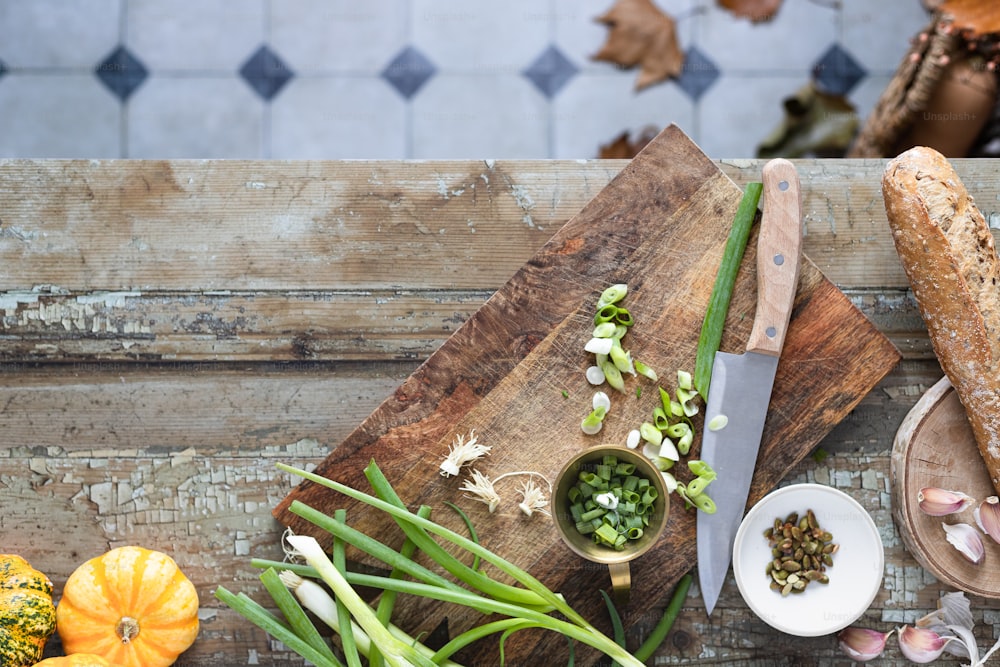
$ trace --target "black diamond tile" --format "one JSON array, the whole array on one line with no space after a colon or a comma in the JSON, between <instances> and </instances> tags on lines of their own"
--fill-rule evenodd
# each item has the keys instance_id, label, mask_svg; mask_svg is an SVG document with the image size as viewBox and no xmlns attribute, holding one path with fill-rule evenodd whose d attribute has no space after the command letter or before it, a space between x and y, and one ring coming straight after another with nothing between
<instances>
[{"instance_id":1,"label":"black diamond tile","mask_svg":"<svg viewBox=\"0 0 1000 667\"><path fill-rule=\"evenodd\" d=\"M403 97L410 99L436 72L436 67L423 54L411 46L407 46L388 64L381 74Z\"/></svg>"},{"instance_id":2,"label":"black diamond tile","mask_svg":"<svg viewBox=\"0 0 1000 667\"><path fill-rule=\"evenodd\" d=\"M95 72L100 81L123 102L139 87L148 76L148 72L141 62L123 46L119 46L104 60L97 65Z\"/></svg>"},{"instance_id":3,"label":"black diamond tile","mask_svg":"<svg viewBox=\"0 0 1000 667\"><path fill-rule=\"evenodd\" d=\"M815 84L824 92L835 95L847 95L867 74L866 70L845 50L838 44L834 44L826 52L813 66L812 74Z\"/></svg>"},{"instance_id":4,"label":"black diamond tile","mask_svg":"<svg viewBox=\"0 0 1000 667\"><path fill-rule=\"evenodd\" d=\"M523 73L547 98L553 98L563 86L578 73L578 68L570 61L554 46L549 46Z\"/></svg>"},{"instance_id":5,"label":"black diamond tile","mask_svg":"<svg viewBox=\"0 0 1000 667\"><path fill-rule=\"evenodd\" d=\"M696 101L711 87L720 76L720 72L716 65L696 47L692 47L685 55L684 64L681 74L677 80L677 85L692 99Z\"/></svg>"},{"instance_id":6,"label":"black diamond tile","mask_svg":"<svg viewBox=\"0 0 1000 667\"><path fill-rule=\"evenodd\" d=\"M271 50L265 45L261 45L239 70L240 75L255 92L263 99L269 101L293 78L294 72Z\"/></svg>"}]
</instances>

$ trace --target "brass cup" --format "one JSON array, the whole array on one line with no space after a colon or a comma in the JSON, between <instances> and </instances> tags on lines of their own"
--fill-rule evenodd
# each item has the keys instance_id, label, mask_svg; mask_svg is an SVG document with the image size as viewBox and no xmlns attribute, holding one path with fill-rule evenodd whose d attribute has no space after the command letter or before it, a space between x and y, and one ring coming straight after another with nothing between
<instances>
[{"instance_id":1,"label":"brass cup","mask_svg":"<svg viewBox=\"0 0 1000 667\"><path fill-rule=\"evenodd\" d=\"M627 448L610 445L600 445L582 451L573 456L563 467L556 479L554 491L550 499L551 513L560 536L567 546L578 555L592 562L606 564L609 569L614 595L617 602L624 603L628 601L631 586L630 561L644 553L654 546L662 534L669 516L669 497L662 474L647 458ZM628 541L624 549L620 551L595 543L591 536L582 534L577 530L569 510L568 491L577 480L580 470L585 466L600 463L606 454L616 455L618 460L634 464L636 474L646 478L656 489L658 494L648 525L639 539Z\"/></svg>"}]
</instances>

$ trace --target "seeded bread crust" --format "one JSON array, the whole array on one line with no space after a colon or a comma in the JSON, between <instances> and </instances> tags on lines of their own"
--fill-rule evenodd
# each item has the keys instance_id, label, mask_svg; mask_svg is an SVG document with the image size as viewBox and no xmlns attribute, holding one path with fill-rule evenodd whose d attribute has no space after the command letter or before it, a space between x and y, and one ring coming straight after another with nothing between
<instances>
[{"instance_id":1,"label":"seeded bread crust","mask_svg":"<svg viewBox=\"0 0 1000 667\"><path fill-rule=\"evenodd\" d=\"M883 174L882 189L887 216L895 245L942 369L953 385L966 412L981 454L995 488L1000 495L1000 264L993 237L982 214L946 158L932 148L916 147L889 161Z\"/></svg>"}]
</instances>

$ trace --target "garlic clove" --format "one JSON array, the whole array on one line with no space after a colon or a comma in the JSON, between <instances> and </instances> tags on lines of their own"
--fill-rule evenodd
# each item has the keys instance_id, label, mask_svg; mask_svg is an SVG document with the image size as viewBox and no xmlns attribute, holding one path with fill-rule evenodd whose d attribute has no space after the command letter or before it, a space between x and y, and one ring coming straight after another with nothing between
<instances>
[{"instance_id":1,"label":"garlic clove","mask_svg":"<svg viewBox=\"0 0 1000 667\"><path fill-rule=\"evenodd\" d=\"M844 653L853 660L859 662L864 662L875 659L883 653L888 639L893 631L883 633L875 630L851 626L838 633L839 646Z\"/></svg>"},{"instance_id":2,"label":"garlic clove","mask_svg":"<svg viewBox=\"0 0 1000 667\"><path fill-rule=\"evenodd\" d=\"M962 523L956 524L941 523L946 533L946 538L966 559L975 564L981 563L985 555L985 547L978 531L971 525Z\"/></svg>"},{"instance_id":3,"label":"garlic clove","mask_svg":"<svg viewBox=\"0 0 1000 667\"><path fill-rule=\"evenodd\" d=\"M1000 543L1000 499L996 496L991 496L985 499L974 512L975 521L981 530L988 535L996 542Z\"/></svg>"},{"instance_id":4,"label":"garlic clove","mask_svg":"<svg viewBox=\"0 0 1000 667\"><path fill-rule=\"evenodd\" d=\"M909 660L916 663L929 663L939 658L944 651L945 647L955 637L943 637L930 629L907 626L903 626L898 632L898 641L901 653Z\"/></svg>"},{"instance_id":5,"label":"garlic clove","mask_svg":"<svg viewBox=\"0 0 1000 667\"><path fill-rule=\"evenodd\" d=\"M935 487L924 487L918 491L917 498L919 508L926 514L933 516L943 516L954 513L961 512L975 502L975 499L962 492L943 489Z\"/></svg>"}]
</instances>

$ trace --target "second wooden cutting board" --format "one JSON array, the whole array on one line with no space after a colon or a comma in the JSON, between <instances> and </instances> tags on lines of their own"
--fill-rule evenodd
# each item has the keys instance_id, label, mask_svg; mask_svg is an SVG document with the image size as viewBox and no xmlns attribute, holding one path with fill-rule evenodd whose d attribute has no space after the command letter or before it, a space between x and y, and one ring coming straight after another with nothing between
<instances>
[{"instance_id":1,"label":"second wooden cutting board","mask_svg":"<svg viewBox=\"0 0 1000 667\"><path fill-rule=\"evenodd\" d=\"M531 572L578 609L604 609L597 589L609 587L608 569L579 559L560 541L550 518L537 514L529 519L517 509L517 480L502 480L496 487L504 501L494 514L458 490L468 473L445 479L437 471L455 436L474 432L493 450L474 467L492 478L514 470L536 471L552 481L565 460L581 448L604 443L624 444L627 432L649 418L659 399L656 382L629 378L625 394L609 390L613 405L599 436L584 436L579 422L589 412L594 391L583 374L594 358L583 349L592 332L595 300L607 285L626 282L630 291L625 303L636 320L624 345L660 374L660 385L673 392L676 370L693 371L699 331L741 190L675 126L667 127L603 190L571 220L343 442L336 446L316 472L367 491L362 469L374 459L409 506L430 505L441 523L464 530L445 502L457 503L469 514L484 545ZM749 503L761 498L837 424L900 359L897 350L807 259L803 266L793 319L778 370ZM696 564L694 513L675 500L664 539L633 564L633 601L621 611L626 624L663 605L677 579ZM348 522L394 546L400 534L389 520L312 483L299 485L275 511L275 516L298 532L320 534L287 510L296 499L328 512L347 507ZM755 233L742 262L726 325L721 349L738 353L744 347L755 310ZM482 620L476 613L440 604L401 599L394 621L414 635L433 630L446 618L453 635ZM541 665L568 655L564 637L523 631L507 650L508 661ZM493 664L497 645L486 640L460 657L471 664ZM596 656L577 646L577 656L590 663ZM606 627L603 613L594 612L592 621Z\"/></svg>"}]
</instances>

